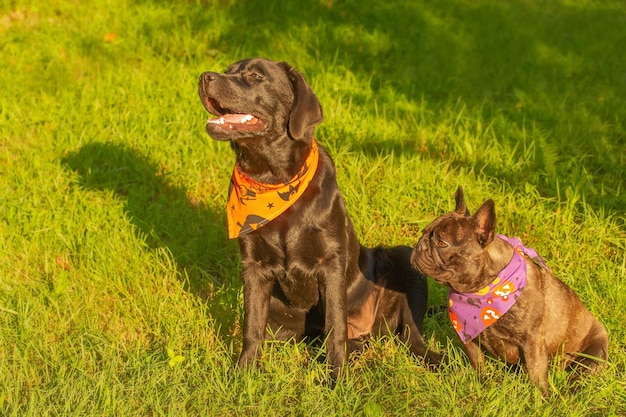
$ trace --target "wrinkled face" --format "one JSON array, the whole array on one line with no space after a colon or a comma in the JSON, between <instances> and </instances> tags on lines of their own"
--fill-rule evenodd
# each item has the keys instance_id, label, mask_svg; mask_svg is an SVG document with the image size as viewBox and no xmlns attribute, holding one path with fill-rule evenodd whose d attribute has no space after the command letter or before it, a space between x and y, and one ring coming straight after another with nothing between
<instances>
[{"instance_id":1,"label":"wrinkled face","mask_svg":"<svg viewBox=\"0 0 626 417\"><path fill-rule=\"evenodd\" d=\"M481 288L481 266L484 247L480 242L476 230L476 226L472 217L466 217L458 213L448 213L438 218L425 228L422 235L414 249L411 259L412 266L439 282L452 288L456 291L466 293L477 291Z\"/></svg>"},{"instance_id":2,"label":"wrinkled face","mask_svg":"<svg viewBox=\"0 0 626 417\"><path fill-rule=\"evenodd\" d=\"M235 141L262 136L270 136L274 137L286 134L290 111L294 101L293 86L288 74L290 69L286 64L260 59L247 59L231 65L224 73L206 72L199 77L199 93L202 104L210 114L206 124L206 131L213 139Z\"/></svg>"},{"instance_id":3,"label":"wrinkled face","mask_svg":"<svg viewBox=\"0 0 626 417\"><path fill-rule=\"evenodd\" d=\"M484 285L483 279L490 277L483 277L489 256L484 249L493 241L496 217L493 199L488 199L471 217L466 205L463 189L459 186L455 195L456 206L455 211L439 217L424 229L423 233L412 253L411 260L412 266L445 285L460 293L470 293L479 291Z\"/></svg>"}]
</instances>

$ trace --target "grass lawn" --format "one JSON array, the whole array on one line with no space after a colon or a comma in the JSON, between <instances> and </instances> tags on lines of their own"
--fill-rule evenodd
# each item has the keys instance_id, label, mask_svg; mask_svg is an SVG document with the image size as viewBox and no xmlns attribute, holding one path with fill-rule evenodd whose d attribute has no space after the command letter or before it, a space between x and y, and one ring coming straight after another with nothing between
<instances>
[{"instance_id":1,"label":"grass lawn","mask_svg":"<svg viewBox=\"0 0 626 417\"><path fill-rule=\"evenodd\" d=\"M7 416L285 416L469 416L626 416L626 180L626 3L617 0L353 1L244 0L186 1L140 0L40 1L14 0L0 2L0 415ZM566 373L553 367L548 377L554 394L545 400L524 375L491 360L480 379L471 368L444 312L427 316L425 334L432 349L449 353L450 363L432 373L395 340L378 340L350 364L348 376L331 390L322 350L302 344L267 343L260 372L238 372L233 365L241 347L242 295L238 246L227 238L224 208L233 159L229 145L211 140L204 132L205 113L197 96L197 78L205 70L221 71L236 60L256 56L287 61L303 72L321 100L326 117L316 136L335 158L340 186L362 244L415 244L422 228L438 215L452 209L455 187L463 185L470 208L477 208L487 197L496 200L499 232L518 236L541 253L555 274L572 287L610 332L610 362L599 375L571 384ZM430 281L430 305L444 305L448 291Z\"/></svg>"}]
</instances>

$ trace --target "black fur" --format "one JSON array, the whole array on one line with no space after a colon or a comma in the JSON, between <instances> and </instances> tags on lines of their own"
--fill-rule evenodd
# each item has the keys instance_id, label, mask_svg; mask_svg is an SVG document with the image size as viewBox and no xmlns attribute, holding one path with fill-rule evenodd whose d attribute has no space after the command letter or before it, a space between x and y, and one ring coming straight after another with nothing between
<instances>
[{"instance_id":1,"label":"black fur","mask_svg":"<svg viewBox=\"0 0 626 417\"><path fill-rule=\"evenodd\" d=\"M258 230L238 238L242 257L242 275L244 286L244 330L243 349L238 362L241 367L254 363L259 356L261 343L270 333L281 339L327 336L327 360L332 366L335 378L341 373L348 351L360 348L360 338L369 334L397 333L415 355L426 356L429 363L438 363L439 355L427 351L421 333L422 321L427 305L427 285L425 277L412 268L409 261L412 248L404 247L367 249L359 244L336 181L335 166L327 151L320 146L319 168L303 196L281 215ZM251 114L260 121L253 127L207 123L207 133L216 140L229 140L236 156L235 163L241 171L256 181L267 183L284 183L298 172L310 150L315 127L323 120L322 108L317 98L301 74L287 64L260 59L248 59L231 65L225 73L204 72L200 77L199 92L202 103L210 113L220 116L226 113Z\"/></svg>"}]
</instances>

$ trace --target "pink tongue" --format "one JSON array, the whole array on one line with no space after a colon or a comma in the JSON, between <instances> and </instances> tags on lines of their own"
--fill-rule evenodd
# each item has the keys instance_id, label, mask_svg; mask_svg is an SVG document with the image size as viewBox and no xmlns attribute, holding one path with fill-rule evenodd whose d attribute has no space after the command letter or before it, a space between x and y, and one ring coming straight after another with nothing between
<instances>
[{"instance_id":1,"label":"pink tongue","mask_svg":"<svg viewBox=\"0 0 626 417\"><path fill-rule=\"evenodd\" d=\"M250 115L242 114L226 114L221 117L224 121L225 123L234 124L246 124L244 123L254 124L255 122L259 120Z\"/></svg>"}]
</instances>

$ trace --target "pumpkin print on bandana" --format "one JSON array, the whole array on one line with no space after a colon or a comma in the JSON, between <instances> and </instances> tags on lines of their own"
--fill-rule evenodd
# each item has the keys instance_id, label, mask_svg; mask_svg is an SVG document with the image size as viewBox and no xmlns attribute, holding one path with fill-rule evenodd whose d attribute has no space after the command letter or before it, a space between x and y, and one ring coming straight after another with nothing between
<instances>
[{"instance_id":1,"label":"pumpkin print on bandana","mask_svg":"<svg viewBox=\"0 0 626 417\"><path fill-rule=\"evenodd\" d=\"M227 208L227 218L229 237L232 239L253 232L277 217L294 204L306 189L316 172L319 159L319 150L315 139L313 139L311 149L300 171L287 183L279 184L266 184L257 182L247 177L235 167L231 179Z\"/></svg>"},{"instance_id":2,"label":"pumpkin print on bandana","mask_svg":"<svg viewBox=\"0 0 626 417\"><path fill-rule=\"evenodd\" d=\"M510 262L489 285L474 293L459 293L450 289L448 304L449 316L455 330L462 341L466 343L475 338L483 331L503 316L513 305L526 285L527 266L524 257L528 256L542 267L547 268L547 266L541 257L531 248L525 248L519 238L509 238L503 235L496 235L511 244L514 248L514 254Z\"/></svg>"}]
</instances>

